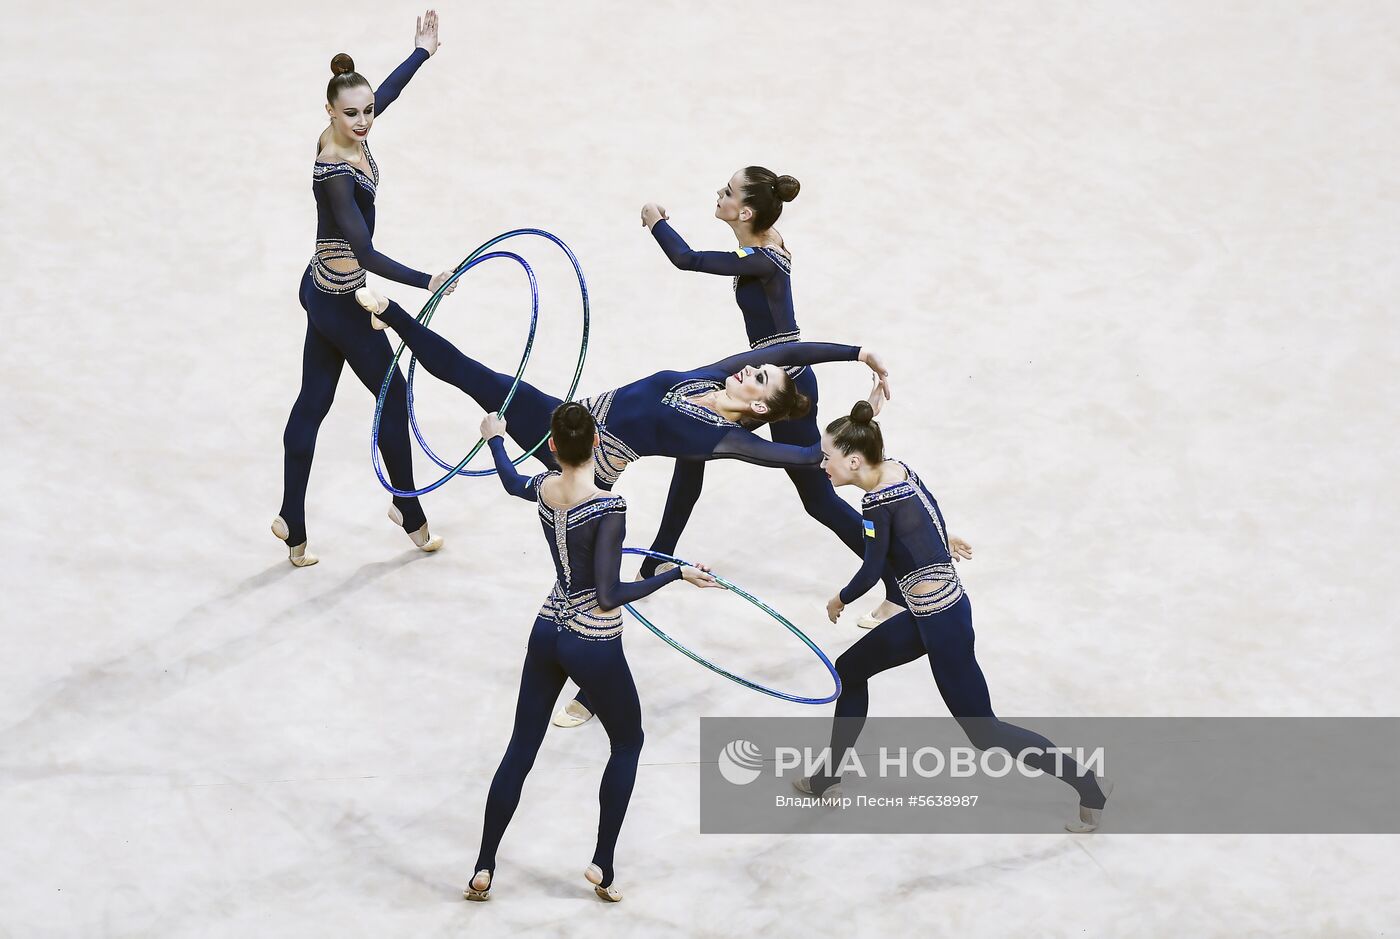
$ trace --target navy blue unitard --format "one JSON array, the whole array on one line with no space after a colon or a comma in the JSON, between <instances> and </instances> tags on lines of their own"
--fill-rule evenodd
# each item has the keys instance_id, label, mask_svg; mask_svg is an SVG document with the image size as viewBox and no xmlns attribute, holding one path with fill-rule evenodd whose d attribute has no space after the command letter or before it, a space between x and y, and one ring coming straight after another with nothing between
<instances>
[{"instance_id":1,"label":"navy blue unitard","mask_svg":"<svg viewBox=\"0 0 1400 939\"><path fill-rule=\"evenodd\" d=\"M729 376L749 366L770 364L782 367L858 359L860 347L827 343L795 342L736 354L710 365L687 371L661 371L582 401L596 419L601 443L594 451L595 480L601 488L611 489L627 465L645 456L664 456L697 461L728 458L771 467L819 467L822 457L819 439L803 446L770 441L694 402L691 398L721 389ZM468 357L444 338L419 322L392 300L379 317L398 333L428 373L463 390L488 412L499 411L514 379ZM523 448L529 449L550 432L551 415L561 401L522 381L506 413L508 432ZM534 457L551 469L558 466L543 446Z\"/></svg>"},{"instance_id":2,"label":"navy blue unitard","mask_svg":"<svg viewBox=\"0 0 1400 939\"><path fill-rule=\"evenodd\" d=\"M987 685L974 653L975 640L970 601L964 593L949 550L944 518L931 492L908 466L899 462L907 479L867 492L862 501L866 546L863 566L838 596L848 604L873 586L886 566L897 575L907 609L879 624L838 658L836 665L843 689L836 703L831 742L831 758L835 767L855 744L868 713L868 681L873 675L926 656L945 704L975 747L982 750L1001 748L1016 756L1029 747L1046 751L1046 756L1026 755L1025 765L1059 777L1076 789L1084 806L1101 809L1105 801L1095 777L1066 756L1059 762L1048 752L1053 745L1045 737L995 718ZM828 775L812 778L813 791L821 792L837 781Z\"/></svg>"},{"instance_id":3,"label":"navy blue unitard","mask_svg":"<svg viewBox=\"0 0 1400 939\"><path fill-rule=\"evenodd\" d=\"M791 260L773 247L743 247L730 251L694 251L665 219L652 226L652 234L675 268L733 277L734 298L742 313L751 349L757 349L801 340L792 299ZM827 475L817 467L786 469L806 512L831 531L857 556L864 552L860 515L836 493ZM700 495L703 483L704 464L697 461L677 461L662 520L650 550L666 554L674 554L683 530ZM805 417L769 424L773 441L800 446L819 444L821 433L817 417L818 387L815 375L809 367L788 369L797 389L811 400L811 409ZM895 578L885 577L886 598L895 604L903 604ZM653 574L659 561L649 558L642 563L642 574Z\"/></svg>"},{"instance_id":4,"label":"navy blue unitard","mask_svg":"<svg viewBox=\"0 0 1400 939\"><path fill-rule=\"evenodd\" d=\"M365 142L360 143L367 172L346 162L313 164L312 189L317 207L316 250L301 280L299 297L308 319L304 345L301 388L284 431L284 494L280 513L289 528L288 544L296 545L306 541L305 498L319 427L331 407L343 365L346 361L366 388L376 396L394 355L386 337L372 328L352 293L365 283L366 270L413 287L428 288L430 276L397 263L375 249L371 241L375 223L375 194L380 171ZM392 483L400 490L414 490L405 383L401 374L395 374L384 407L379 446ZM381 117L429 54L418 48L374 91L375 117ZM416 532L427 521L417 499L394 498L408 532ZM346 273L331 268L330 262L356 261L358 266Z\"/></svg>"},{"instance_id":5,"label":"navy blue unitard","mask_svg":"<svg viewBox=\"0 0 1400 939\"><path fill-rule=\"evenodd\" d=\"M633 788L643 736L638 695L622 648L622 605L640 599L682 576L679 569L638 582L620 582L621 551L625 534L626 503L621 496L599 495L568 508L553 507L541 497L540 488L553 471L527 479L512 467L500 437L491 439L491 449L501 481L510 494L538 503L540 522L554 561L556 581L536 619L527 646L511 739L488 792L480 851L475 870L495 870L497 848L519 802L523 785L542 743L554 705L568 677L589 693L591 705L608 734L611 751L599 790L599 827L593 862L603 871L603 887L612 884L615 846Z\"/></svg>"}]
</instances>

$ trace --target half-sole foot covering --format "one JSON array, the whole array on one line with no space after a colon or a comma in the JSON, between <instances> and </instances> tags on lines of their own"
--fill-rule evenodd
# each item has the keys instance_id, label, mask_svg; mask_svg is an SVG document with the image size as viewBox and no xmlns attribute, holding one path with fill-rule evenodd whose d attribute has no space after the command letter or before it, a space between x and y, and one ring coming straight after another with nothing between
<instances>
[{"instance_id":1,"label":"half-sole foot covering","mask_svg":"<svg viewBox=\"0 0 1400 939\"><path fill-rule=\"evenodd\" d=\"M593 718L593 713L575 700L571 700L553 716L552 722L554 726L569 728L578 726Z\"/></svg>"},{"instance_id":2,"label":"half-sole foot covering","mask_svg":"<svg viewBox=\"0 0 1400 939\"><path fill-rule=\"evenodd\" d=\"M593 885L595 893L602 900L613 903L620 902L623 897L620 891L611 885L605 887L600 884L603 878L602 870L595 864L590 864L585 871L585 877L588 882Z\"/></svg>"},{"instance_id":3,"label":"half-sole foot covering","mask_svg":"<svg viewBox=\"0 0 1400 939\"><path fill-rule=\"evenodd\" d=\"M843 794L839 783L835 783L819 794L813 788L811 784L811 777L805 776L793 780L793 787L800 793L817 798L839 797Z\"/></svg>"},{"instance_id":4,"label":"half-sole foot covering","mask_svg":"<svg viewBox=\"0 0 1400 939\"><path fill-rule=\"evenodd\" d=\"M482 870L476 872L463 893L465 900L481 902L488 901L490 897L490 892L493 876L490 871ZM477 882L484 877L486 882L484 887L478 887Z\"/></svg>"},{"instance_id":5,"label":"half-sole foot covering","mask_svg":"<svg viewBox=\"0 0 1400 939\"><path fill-rule=\"evenodd\" d=\"M1103 808L1096 809L1087 807L1081 804L1079 808L1079 818L1066 823L1064 827L1069 833L1089 833L1097 830L1101 826ZM1098 783L1105 800L1105 805L1114 788L1114 784L1109 780L1099 776Z\"/></svg>"},{"instance_id":6,"label":"half-sole foot covering","mask_svg":"<svg viewBox=\"0 0 1400 939\"><path fill-rule=\"evenodd\" d=\"M306 567L318 563L319 558L306 552L307 543L303 542L295 546L288 545L289 554L288 559L290 563L297 567ZM272 533L280 540L286 542L289 537L289 528L282 516L276 516L271 525Z\"/></svg>"},{"instance_id":7,"label":"half-sole foot covering","mask_svg":"<svg viewBox=\"0 0 1400 939\"><path fill-rule=\"evenodd\" d=\"M427 553L435 552L443 546L445 540L440 536L430 536L426 521L417 532L408 533L410 538L416 546ZM388 519L402 529L404 522L402 514L398 508L391 503L388 512Z\"/></svg>"},{"instance_id":8,"label":"half-sole foot covering","mask_svg":"<svg viewBox=\"0 0 1400 939\"><path fill-rule=\"evenodd\" d=\"M379 318L377 314L384 312L388 305L387 299L378 294L369 287L360 287L355 292L356 301L371 315L371 322L374 329L383 330L387 328L387 324Z\"/></svg>"}]
</instances>

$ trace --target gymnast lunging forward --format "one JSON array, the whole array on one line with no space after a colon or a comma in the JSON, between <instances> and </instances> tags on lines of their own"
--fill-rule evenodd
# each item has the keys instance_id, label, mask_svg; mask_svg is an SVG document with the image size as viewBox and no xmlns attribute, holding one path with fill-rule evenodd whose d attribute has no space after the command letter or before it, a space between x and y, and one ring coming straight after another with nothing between
<instances>
[{"instance_id":1,"label":"gymnast lunging forward","mask_svg":"<svg viewBox=\"0 0 1400 939\"><path fill-rule=\"evenodd\" d=\"M862 401L848 415L829 424L822 440L823 468L835 486L853 485L867 491L861 502L866 535L865 561L851 582L827 603L828 616L834 624L847 604L872 587L888 565L896 574L908 608L873 628L836 660L842 691L836 702L830 749L831 769L839 765L858 738L868 713L868 680L875 675L926 656L942 699L973 745L982 750L999 748L1021 757L1027 766L1059 777L1079 793L1079 819L1064 826L1075 833L1096 830L1111 786L1071 760L1051 757L1053 744L1041 735L997 719L992 709L987 684L975 656L971 606L954 567L954 556L971 557L970 546L948 537L943 515L931 492L908 465L885 457L884 441L869 404ZM823 795L840 781L831 774L795 779L794 786L804 794Z\"/></svg>"},{"instance_id":2,"label":"gymnast lunging forward","mask_svg":"<svg viewBox=\"0 0 1400 939\"><path fill-rule=\"evenodd\" d=\"M584 875L600 898L614 903L623 897L614 884L614 850L633 789L643 736L637 691L622 648L622 604L633 602L682 577L699 587L719 586L703 566L677 569L640 581L621 583L619 574L625 529L626 500L597 489L592 457L599 440L595 419L583 405L573 402L559 405L551 415L549 449L559 469L527 479L512 467L501 438L508 425L498 414L487 414L480 431L488 439L500 480L509 494L538 504L538 516L555 565L556 583L535 620L528 642L511 739L490 787L475 873L464 893L467 900L489 900L498 846L519 802L522 788L543 740L553 706L568 677L586 690L610 740L610 755L599 789L599 822L595 853Z\"/></svg>"},{"instance_id":3,"label":"gymnast lunging forward","mask_svg":"<svg viewBox=\"0 0 1400 939\"><path fill-rule=\"evenodd\" d=\"M352 58L343 53L333 57L325 107L330 121L321 134L312 173L312 190L317 206L316 250L301 279L299 298L307 316L300 391L289 416L284 435L284 490L281 508L271 531L289 546L289 561L298 568L315 564L319 558L307 551L305 499L318 430L332 403L343 365L348 361L359 380L376 396L393 357L388 340L371 328L351 295L366 283L366 270L403 284L433 291L451 276L451 270L432 276L402 265L377 250L371 241L375 226L375 194L381 175L366 141L377 117L383 114L440 44L437 13L431 10L417 20L414 52L375 89L355 70ZM379 446L395 488L414 490L405 380L396 372L384 406ZM395 497L388 514L423 551L437 551L443 539L431 536L419 499Z\"/></svg>"}]
</instances>

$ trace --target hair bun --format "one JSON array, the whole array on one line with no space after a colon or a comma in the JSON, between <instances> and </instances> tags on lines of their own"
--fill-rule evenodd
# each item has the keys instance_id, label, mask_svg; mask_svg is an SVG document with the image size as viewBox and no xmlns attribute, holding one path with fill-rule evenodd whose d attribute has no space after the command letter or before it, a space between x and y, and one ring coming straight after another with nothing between
<instances>
[{"instance_id":1,"label":"hair bun","mask_svg":"<svg viewBox=\"0 0 1400 939\"><path fill-rule=\"evenodd\" d=\"M872 422L874 415L874 409L868 401L862 400L855 403L851 409L849 416L849 420L853 423L863 425L867 425Z\"/></svg>"},{"instance_id":2,"label":"hair bun","mask_svg":"<svg viewBox=\"0 0 1400 939\"><path fill-rule=\"evenodd\" d=\"M576 431L584 428L591 418L590 412L581 404L577 402L568 402L561 415L561 422L569 431Z\"/></svg>"},{"instance_id":3,"label":"hair bun","mask_svg":"<svg viewBox=\"0 0 1400 939\"><path fill-rule=\"evenodd\" d=\"M330 65L333 75L337 75L354 72L355 68L353 58L349 55L345 53L338 53L332 59Z\"/></svg>"},{"instance_id":4,"label":"hair bun","mask_svg":"<svg viewBox=\"0 0 1400 939\"><path fill-rule=\"evenodd\" d=\"M782 202L790 202L794 200L800 191L800 182L791 175L783 175L778 177L775 183L775 193Z\"/></svg>"}]
</instances>

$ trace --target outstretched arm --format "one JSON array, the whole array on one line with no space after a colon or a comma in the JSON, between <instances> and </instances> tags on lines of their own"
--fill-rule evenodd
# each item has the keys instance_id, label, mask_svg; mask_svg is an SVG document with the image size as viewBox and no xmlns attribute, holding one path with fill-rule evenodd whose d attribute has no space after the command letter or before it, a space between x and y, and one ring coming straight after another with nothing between
<instances>
[{"instance_id":1,"label":"outstretched arm","mask_svg":"<svg viewBox=\"0 0 1400 939\"><path fill-rule=\"evenodd\" d=\"M652 225L651 232L673 265L678 269L727 276L745 276L766 277L776 269L773 261L760 250L753 248L741 248L731 251L694 251L664 218Z\"/></svg>"},{"instance_id":2,"label":"outstretched arm","mask_svg":"<svg viewBox=\"0 0 1400 939\"><path fill-rule=\"evenodd\" d=\"M503 438L499 436L492 436L489 441L490 450L501 482L508 494L532 502L537 502L539 497L539 481L548 474L541 474L535 477L525 477L513 466L505 449Z\"/></svg>"},{"instance_id":3,"label":"outstretched arm","mask_svg":"<svg viewBox=\"0 0 1400 939\"><path fill-rule=\"evenodd\" d=\"M785 343L735 354L705 367L730 374L746 367L770 364L782 367L841 361L865 361L861 347L830 343L804 342Z\"/></svg>"},{"instance_id":4,"label":"outstretched arm","mask_svg":"<svg viewBox=\"0 0 1400 939\"><path fill-rule=\"evenodd\" d=\"M892 398L889 380L889 371L880 355L869 348L817 342L791 342L747 351L728 357L697 371L731 374L749 366L774 365L780 367L806 365L836 361L859 361L868 366L875 375L876 383L870 397L878 413L877 399L888 400Z\"/></svg>"},{"instance_id":5,"label":"outstretched arm","mask_svg":"<svg viewBox=\"0 0 1400 939\"><path fill-rule=\"evenodd\" d=\"M747 429L736 428L727 432L713 452L712 458L729 458L767 467L782 468L814 467L820 465L822 458L821 446L819 442L806 447L773 442L760 437Z\"/></svg>"},{"instance_id":6,"label":"outstretched arm","mask_svg":"<svg viewBox=\"0 0 1400 939\"><path fill-rule=\"evenodd\" d=\"M417 19L415 34L415 50L375 90L374 104L376 117L381 116L397 98L418 69L437 49L440 43L438 35L438 19L436 11L429 10L426 15Z\"/></svg>"},{"instance_id":7,"label":"outstretched arm","mask_svg":"<svg viewBox=\"0 0 1400 939\"><path fill-rule=\"evenodd\" d=\"M662 574L623 584L620 580L620 568L625 530L625 513L613 512L600 518L594 549L594 576L599 604L604 609L610 610L646 597L667 584L682 578L682 568L676 567Z\"/></svg>"},{"instance_id":8,"label":"outstretched arm","mask_svg":"<svg viewBox=\"0 0 1400 939\"><path fill-rule=\"evenodd\" d=\"M399 263L374 249L365 218L354 198L354 188L357 184L347 171L318 180L316 184L325 188L336 224L348 242L360 266L364 269L394 281L427 290L431 280L430 276Z\"/></svg>"},{"instance_id":9,"label":"outstretched arm","mask_svg":"<svg viewBox=\"0 0 1400 939\"><path fill-rule=\"evenodd\" d=\"M421 65L429 59L429 55L423 48L416 48L375 90L374 106L376 118L382 117L389 107L398 97Z\"/></svg>"}]
</instances>

